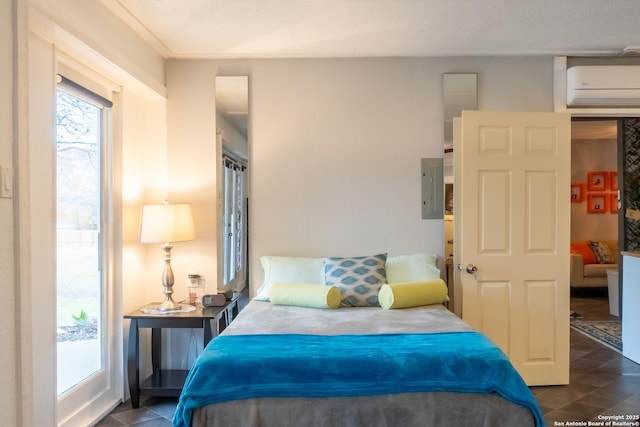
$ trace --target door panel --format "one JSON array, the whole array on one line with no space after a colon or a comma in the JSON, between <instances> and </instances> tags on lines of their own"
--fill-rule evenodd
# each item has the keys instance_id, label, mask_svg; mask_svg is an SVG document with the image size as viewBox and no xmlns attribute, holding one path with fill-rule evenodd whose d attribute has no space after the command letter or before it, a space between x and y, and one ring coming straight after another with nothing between
<instances>
[{"instance_id":1,"label":"door panel","mask_svg":"<svg viewBox=\"0 0 640 427\"><path fill-rule=\"evenodd\" d=\"M480 295L481 305L481 320L480 329L487 335L501 348L507 347L509 343L509 328L510 308L509 304L510 284L506 282L493 281L495 282L485 281L487 282L479 282L478 285L481 291Z\"/></svg>"},{"instance_id":2,"label":"door panel","mask_svg":"<svg viewBox=\"0 0 640 427\"><path fill-rule=\"evenodd\" d=\"M528 339L525 357L526 362L543 361L549 362L553 360L555 349L552 341L547 339L548 331L555 331L554 318L555 320L554 309L555 304L549 304L549 301L555 301L556 288L554 281L526 281L527 312L526 327Z\"/></svg>"},{"instance_id":3,"label":"door panel","mask_svg":"<svg viewBox=\"0 0 640 427\"><path fill-rule=\"evenodd\" d=\"M556 174L553 172L525 172L526 187L525 191L527 195L526 204L526 212L524 228L527 232L525 250L530 254L536 253L543 254L552 254L556 252L556 237L555 216L553 213L557 210L556 203L558 196L555 191L558 187Z\"/></svg>"},{"instance_id":4,"label":"door panel","mask_svg":"<svg viewBox=\"0 0 640 427\"><path fill-rule=\"evenodd\" d=\"M465 111L462 116L460 145L455 148L455 169L460 175L456 183L456 227L454 239L460 242L455 255L456 262L461 265L462 309L463 319L492 339L507 355L529 385L568 384L569 350L569 274L570 142L570 118L568 114ZM466 270L473 264L478 270Z\"/></svg>"},{"instance_id":5,"label":"door panel","mask_svg":"<svg viewBox=\"0 0 640 427\"><path fill-rule=\"evenodd\" d=\"M509 204L511 183L510 174L504 171L482 171L478 171L480 187L478 193L480 197L480 243L479 252L485 254L500 254L507 255L510 251L510 246L509 234L511 225L509 215Z\"/></svg>"}]
</instances>

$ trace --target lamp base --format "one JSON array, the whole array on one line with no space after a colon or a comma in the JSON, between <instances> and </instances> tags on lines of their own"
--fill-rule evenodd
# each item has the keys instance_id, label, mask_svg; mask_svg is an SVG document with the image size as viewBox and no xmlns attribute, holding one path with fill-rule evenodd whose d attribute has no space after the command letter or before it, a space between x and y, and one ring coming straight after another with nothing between
<instances>
[{"instance_id":1,"label":"lamp base","mask_svg":"<svg viewBox=\"0 0 640 427\"><path fill-rule=\"evenodd\" d=\"M163 272L163 285L165 298L163 303L159 306L159 310L169 312L181 311L182 305L175 302L172 297L173 292L174 276L170 263L171 259L171 254L172 244L166 243L162 246L165 253L165 262Z\"/></svg>"},{"instance_id":2,"label":"lamp base","mask_svg":"<svg viewBox=\"0 0 640 427\"><path fill-rule=\"evenodd\" d=\"M166 312L174 311L178 311L182 310L183 306L183 305L176 303L171 299L168 299L158 306L158 309L162 311L168 311Z\"/></svg>"},{"instance_id":3,"label":"lamp base","mask_svg":"<svg viewBox=\"0 0 640 427\"><path fill-rule=\"evenodd\" d=\"M173 290L172 291L173 280L171 280L171 283L164 283L164 292L165 297L164 302L161 303L159 307L160 310L169 311L167 312L179 310L183 307L180 303L176 303L172 298ZM170 265L169 268L170 270Z\"/></svg>"}]
</instances>

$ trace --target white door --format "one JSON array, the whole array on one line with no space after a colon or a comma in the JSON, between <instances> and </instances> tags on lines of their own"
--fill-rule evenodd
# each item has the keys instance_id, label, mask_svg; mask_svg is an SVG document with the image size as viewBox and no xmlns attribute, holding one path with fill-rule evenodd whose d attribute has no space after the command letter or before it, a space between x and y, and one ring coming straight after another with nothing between
<instances>
[{"instance_id":1,"label":"white door","mask_svg":"<svg viewBox=\"0 0 640 427\"><path fill-rule=\"evenodd\" d=\"M459 273L462 290L462 317L475 329L484 333L505 352L528 385L568 384L569 378L569 298L570 182L570 115L563 113L532 113L463 111L461 125L461 141L455 148L456 191L455 218L456 263L463 269Z\"/></svg>"}]
</instances>

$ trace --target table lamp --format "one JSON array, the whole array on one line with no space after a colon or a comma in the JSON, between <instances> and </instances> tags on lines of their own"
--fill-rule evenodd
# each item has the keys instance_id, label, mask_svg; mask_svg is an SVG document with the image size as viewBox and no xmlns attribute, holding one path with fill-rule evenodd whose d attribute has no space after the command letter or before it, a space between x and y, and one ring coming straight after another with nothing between
<instances>
[{"instance_id":1,"label":"table lamp","mask_svg":"<svg viewBox=\"0 0 640 427\"><path fill-rule=\"evenodd\" d=\"M145 205L142 210L139 242L144 243L163 243L162 247L165 253L165 261L162 280L165 298L163 303L156 308L161 311L178 311L183 307L172 299L174 276L170 264L172 243L177 242L193 240L195 236L191 208L190 204L171 204L166 203L158 205Z\"/></svg>"}]
</instances>

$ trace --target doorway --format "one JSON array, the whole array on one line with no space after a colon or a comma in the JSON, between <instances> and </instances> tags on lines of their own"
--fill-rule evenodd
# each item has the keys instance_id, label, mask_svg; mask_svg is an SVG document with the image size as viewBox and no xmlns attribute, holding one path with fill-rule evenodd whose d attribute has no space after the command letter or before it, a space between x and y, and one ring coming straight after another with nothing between
<instances>
[{"instance_id":1,"label":"doorway","mask_svg":"<svg viewBox=\"0 0 640 427\"><path fill-rule=\"evenodd\" d=\"M104 409L112 406L116 399L115 385L116 359L113 336L114 332L113 276L110 271L113 260L112 222L110 217L111 201L111 101L63 76L59 76L56 93L55 183L56 231L56 289L57 341L56 352L57 374L57 413L59 426L87 424L99 417Z\"/></svg>"},{"instance_id":2,"label":"doorway","mask_svg":"<svg viewBox=\"0 0 640 427\"><path fill-rule=\"evenodd\" d=\"M573 329L601 342L606 342L613 350L622 351L621 295L621 249L624 243L620 238L620 188L622 166L620 161L623 144L621 133L621 121L616 118L599 118L577 119L572 120L571 247L570 280L571 288L570 311L570 324Z\"/></svg>"},{"instance_id":3,"label":"doorway","mask_svg":"<svg viewBox=\"0 0 640 427\"><path fill-rule=\"evenodd\" d=\"M571 208L571 284L572 306L572 315L573 319L601 317L605 320L618 317L620 304L618 278L620 245L618 241L619 231L618 152L621 144L618 132L618 120L609 118L605 119L572 119ZM609 250L611 257L600 256L599 249Z\"/></svg>"}]
</instances>

